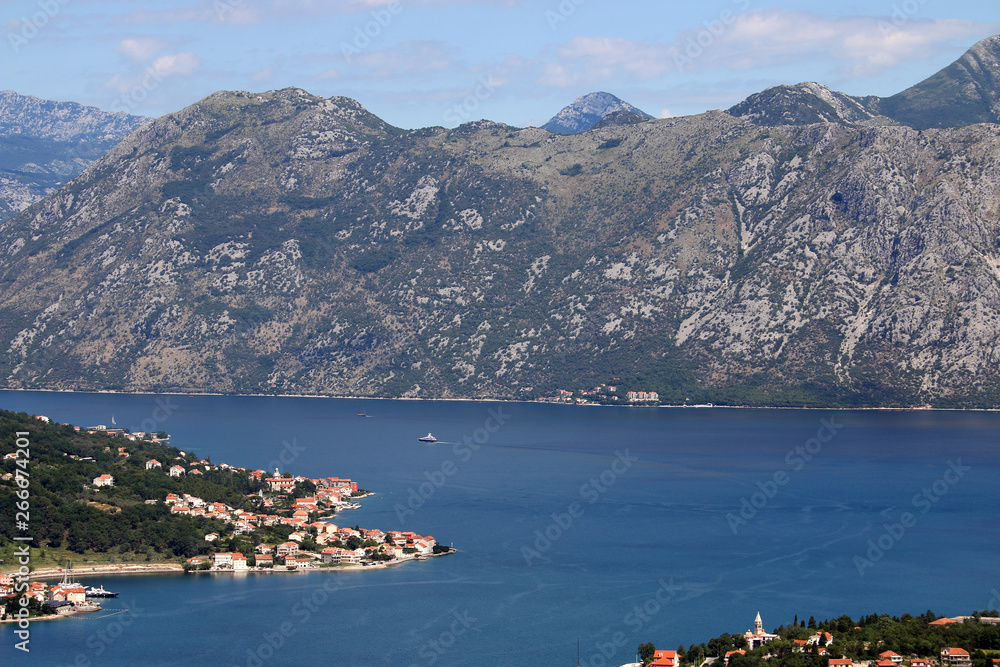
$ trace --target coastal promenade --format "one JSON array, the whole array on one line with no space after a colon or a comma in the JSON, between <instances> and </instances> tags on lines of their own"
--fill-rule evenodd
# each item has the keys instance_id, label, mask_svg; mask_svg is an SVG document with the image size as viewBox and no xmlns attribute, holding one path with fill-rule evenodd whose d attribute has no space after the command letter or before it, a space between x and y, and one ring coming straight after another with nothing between
<instances>
[{"instance_id":1,"label":"coastal promenade","mask_svg":"<svg viewBox=\"0 0 1000 667\"><path fill-rule=\"evenodd\" d=\"M74 576L107 575L142 574L183 573L183 568L180 564L164 563L156 564L119 564L99 565L88 567L75 567L70 570L59 568L38 569L30 573L28 579L61 578L68 572Z\"/></svg>"}]
</instances>

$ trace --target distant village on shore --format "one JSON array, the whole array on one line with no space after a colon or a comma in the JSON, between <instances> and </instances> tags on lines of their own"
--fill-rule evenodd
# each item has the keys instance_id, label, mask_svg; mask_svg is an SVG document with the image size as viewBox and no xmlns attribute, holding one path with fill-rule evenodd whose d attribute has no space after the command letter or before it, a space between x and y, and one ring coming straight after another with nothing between
<instances>
[{"instance_id":1,"label":"distant village on shore","mask_svg":"<svg viewBox=\"0 0 1000 667\"><path fill-rule=\"evenodd\" d=\"M972 652L983 647L970 645L943 645L932 654L919 655L909 652L905 655L889 649L874 653L890 643L886 637L871 638L862 626L850 623L841 637L816 627L811 619L809 629L797 623L777 629L775 633L766 632L759 611L752 627L741 634L726 635L709 641L707 649L712 653L717 647L719 656L696 653L694 645L685 653L683 646L676 650L658 650L651 644L640 645L640 651L646 649L644 659L620 667L679 667L683 664L701 667L744 667L749 664L770 663L789 663L789 658L816 659L821 667L974 667ZM927 630L941 629L973 623L995 635L1000 627L1000 616L977 613L971 616L935 617L927 622ZM991 667L1000 666L1000 656L980 659ZM871 658L848 657L847 652L868 653ZM905 614L903 621L908 624L922 620ZM942 636L936 645L954 639ZM994 655L1000 654L999 646L989 652ZM725 644L743 647L726 649ZM855 651L844 651L850 645Z\"/></svg>"}]
</instances>

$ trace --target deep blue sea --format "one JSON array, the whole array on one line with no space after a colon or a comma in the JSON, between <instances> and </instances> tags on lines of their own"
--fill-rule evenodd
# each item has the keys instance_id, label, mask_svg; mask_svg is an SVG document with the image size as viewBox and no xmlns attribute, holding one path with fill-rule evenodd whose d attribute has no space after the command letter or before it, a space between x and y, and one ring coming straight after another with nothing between
<instances>
[{"instance_id":1,"label":"deep blue sea","mask_svg":"<svg viewBox=\"0 0 1000 667\"><path fill-rule=\"evenodd\" d=\"M176 446L232 465L286 469L302 475L350 477L379 495L363 500L363 509L344 513L337 523L426 533L460 550L456 555L379 571L279 575L106 577L96 582L122 594L100 615L31 624L30 661L42 665L447 665L572 667L580 640L583 666L627 663L643 641L669 649L748 629L758 609L768 630L798 618L926 611L952 616L1000 606L1000 413L608 408L546 405L254 397L158 396L0 392L0 406L82 425L116 422L134 430L165 429ZM10 626L0 627L0 663L25 662ZM430 430L442 441L431 446L416 441Z\"/></svg>"}]
</instances>

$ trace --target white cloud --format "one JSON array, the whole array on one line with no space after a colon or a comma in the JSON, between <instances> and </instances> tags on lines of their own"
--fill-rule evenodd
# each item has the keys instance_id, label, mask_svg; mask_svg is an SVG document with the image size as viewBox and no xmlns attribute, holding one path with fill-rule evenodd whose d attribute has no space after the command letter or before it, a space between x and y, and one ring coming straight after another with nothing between
<instances>
[{"instance_id":1,"label":"white cloud","mask_svg":"<svg viewBox=\"0 0 1000 667\"><path fill-rule=\"evenodd\" d=\"M871 76L906 61L929 57L956 42L966 43L969 39L981 34L989 24L950 19L920 20L908 18L854 16L831 18L811 13L770 9L737 15L721 34L713 40L705 40L704 31L689 31L677 41L683 53L693 44L707 43L702 53L693 58L693 65L722 66L731 69L743 70L806 59L828 59L838 64L841 71L851 70L856 76Z\"/></svg>"},{"instance_id":2,"label":"white cloud","mask_svg":"<svg viewBox=\"0 0 1000 667\"><path fill-rule=\"evenodd\" d=\"M666 45L614 38L590 37L576 37L556 50L556 62L545 63L539 84L564 87L585 83L622 79L633 80L649 80L666 74L672 65Z\"/></svg>"},{"instance_id":3,"label":"white cloud","mask_svg":"<svg viewBox=\"0 0 1000 667\"><path fill-rule=\"evenodd\" d=\"M251 76L251 80L256 83L268 82L274 79L275 73L274 69L270 66L265 66Z\"/></svg>"},{"instance_id":4,"label":"white cloud","mask_svg":"<svg viewBox=\"0 0 1000 667\"><path fill-rule=\"evenodd\" d=\"M702 69L721 69L741 71L805 60L827 60L838 73L856 76L872 76L904 62L929 57L988 32L998 29L1000 25L948 19L925 20L852 16L832 18L812 13L770 9L731 15L726 20L680 32L674 41L658 43L603 37L576 37L535 61L536 80L539 84L558 88L606 85L622 81L652 81L676 71L687 72Z\"/></svg>"},{"instance_id":5,"label":"white cloud","mask_svg":"<svg viewBox=\"0 0 1000 667\"><path fill-rule=\"evenodd\" d=\"M165 47L165 44L160 40L148 37L133 37L122 39L117 50L128 59L137 62L146 62Z\"/></svg>"},{"instance_id":6,"label":"white cloud","mask_svg":"<svg viewBox=\"0 0 1000 667\"><path fill-rule=\"evenodd\" d=\"M168 24L197 22L202 23L209 22L235 24L250 24L260 22L263 18L262 13L256 8L249 5L248 0L202 0L194 4L164 9L148 9L144 8L133 10L122 18L127 23L152 24Z\"/></svg>"},{"instance_id":7,"label":"white cloud","mask_svg":"<svg viewBox=\"0 0 1000 667\"><path fill-rule=\"evenodd\" d=\"M197 67L201 60L194 54L190 52L181 52L181 53L170 55L166 55L156 59L152 64L151 69L161 75L167 76L176 74L185 75L191 74Z\"/></svg>"},{"instance_id":8,"label":"white cloud","mask_svg":"<svg viewBox=\"0 0 1000 667\"><path fill-rule=\"evenodd\" d=\"M663 108L660 113L659 118L664 119L669 118L673 118L674 114L669 110L671 109Z\"/></svg>"},{"instance_id":9,"label":"white cloud","mask_svg":"<svg viewBox=\"0 0 1000 667\"><path fill-rule=\"evenodd\" d=\"M400 77L411 78L415 75L425 75L448 70L456 66L456 62L451 56L449 47L441 42L416 40L404 42L386 49L374 49L360 50L349 58L347 63L350 69L334 70L339 76L384 79Z\"/></svg>"}]
</instances>

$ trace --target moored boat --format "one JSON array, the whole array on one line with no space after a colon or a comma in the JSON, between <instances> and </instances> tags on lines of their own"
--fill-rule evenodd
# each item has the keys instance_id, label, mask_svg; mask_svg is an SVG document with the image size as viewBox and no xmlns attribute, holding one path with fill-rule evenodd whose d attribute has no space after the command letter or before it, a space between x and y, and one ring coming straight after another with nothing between
<instances>
[{"instance_id":1,"label":"moored boat","mask_svg":"<svg viewBox=\"0 0 1000 667\"><path fill-rule=\"evenodd\" d=\"M86 589L86 596L89 598L113 598L118 597L119 593L108 591L101 586L97 587L91 586Z\"/></svg>"}]
</instances>

